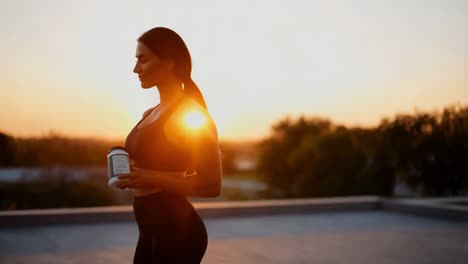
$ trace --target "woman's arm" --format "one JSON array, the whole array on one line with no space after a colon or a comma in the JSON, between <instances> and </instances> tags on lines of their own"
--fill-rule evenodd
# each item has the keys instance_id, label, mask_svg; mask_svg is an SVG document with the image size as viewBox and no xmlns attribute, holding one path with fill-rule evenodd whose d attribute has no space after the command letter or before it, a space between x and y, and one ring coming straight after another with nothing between
<instances>
[{"instance_id":1,"label":"woman's arm","mask_svg":"<svg viewBox=\"0 0 468 264\"><path fill-rule=\"evenodd\" d=\"M183 176L179 175L174 175L174 172L163 172L147 170L135 168L132 173L119 176L119 179L124 179L128 181L118 186L122 188L154 187L162 189L169 192L179 193L186 196L201 197L215 197L219 195L221 191L221 183L222 167L221 156L217 136L214 138L206 138L202 141L199 141L193 149L195 173Z\"/></svg>"}]
</instances>

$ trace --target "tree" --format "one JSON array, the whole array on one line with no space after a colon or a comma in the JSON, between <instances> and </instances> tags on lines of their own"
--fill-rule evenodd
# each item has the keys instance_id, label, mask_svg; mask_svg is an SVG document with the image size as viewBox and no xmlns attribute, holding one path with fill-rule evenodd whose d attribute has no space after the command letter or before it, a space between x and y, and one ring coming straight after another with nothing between
<instances>
[{"instance_id":1,"label":"tree","mask_svg":"<svg viewBox=\"0 0 468 264\"><path fill-rule=\"evenodd\" d=\"M396 177L403 181L419 195L428 196L461 195L468 193L468 107L447 107L440 113L427 113L417 112L413 114L398 115L392 120L384 119L378 127L370 129L350 128L334 125L329 120L301 117L294 121L288 118L281 120L272 127L272 134L259 145L258 173L270 186L269 196L274 197L287 198L309 196L330 196L371 194L392 196Z\"/></svg>"},{"instance_id":2,"label":"tree","mask_svg":"<svg viewBox=\"0 0 468 264\"><path fill-rule=\"evenodd\" d=\"M15 165L16 151L16 143L14 138L5 134L0 132L0 167L4 167L13 166Z\"/></svg>"}]
</instances>

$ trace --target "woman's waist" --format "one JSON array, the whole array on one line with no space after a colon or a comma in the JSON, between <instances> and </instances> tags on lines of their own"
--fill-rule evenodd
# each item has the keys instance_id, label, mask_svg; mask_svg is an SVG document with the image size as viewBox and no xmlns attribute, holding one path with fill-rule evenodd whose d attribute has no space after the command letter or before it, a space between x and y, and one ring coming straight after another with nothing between
<instances>
[{"instance_id":1,"label":"woman's waist","mask_svg":"<svg viewBox=\"0 0 468 264\"><path fill-rule=\"evenodd\" d=\"M139 224L148 224L168 222L175 219L184 218L193 213L195 209L185 196L164 191L160 191L140 196L135 196L134 199L133 207L136 219Z\"/></svg>"},{"instance_id":2,"label":"woman's waist","mask_svg":"<svg viewBox=\"0 0 468 264\"><path fill-rule=\"evenodd\" d=\"M156 205L161 204L163 205L176 203L180 202L187 203L185 202L190 203L186 197L184 195L176 193L169 192L162 190L158 189L160 190L146 195L134 197L134 204L149 204Z\"/></svg>"},{"instance_id":3,"label":"woman's waist","mask_svg":"<svg viewBox=\"0 0 468 264\"><path fill-rule=\"evenodd\" d=\"M134 188L133 190L133 194L135 197L139 197L148 195L160 192L162 191L162 189L154 187L149 187L147 188Z\"/></svg>"}]
</instances>

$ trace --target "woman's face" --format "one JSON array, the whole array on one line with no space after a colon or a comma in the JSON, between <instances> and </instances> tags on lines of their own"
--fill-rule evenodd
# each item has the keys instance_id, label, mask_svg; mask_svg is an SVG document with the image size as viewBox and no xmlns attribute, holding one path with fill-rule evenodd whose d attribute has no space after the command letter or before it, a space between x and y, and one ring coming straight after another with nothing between
<instances>
[{"instance_id":1,"label":"woman's face","mask_svg":"<svg viewBox=\"0 0 468 264\"><path fill-rule=\"evenodd\" d=\"M139 41L136 50L136 56L137 60L133 72L137 74L141 83L141 88L150 88L158 85L165 82L168 78L170 73L172 75L173 64L168 61L163 60L144 44Z\"/></svg>"}]
</instances>

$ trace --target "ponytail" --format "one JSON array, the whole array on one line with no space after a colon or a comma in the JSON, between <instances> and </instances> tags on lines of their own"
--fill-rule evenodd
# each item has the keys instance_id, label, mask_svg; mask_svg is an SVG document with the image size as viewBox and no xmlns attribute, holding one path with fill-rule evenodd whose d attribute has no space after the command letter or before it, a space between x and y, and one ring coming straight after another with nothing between
<instances>
[{"instance_id":1,"label":"ponytail","mask_svg":"<svg viewBox=\"0 0 468 264\"><path fill-rule=\"evenodd\" d=\"M203 96L200 90L193 80L192 80L190 76L183 81L184 87L184 93L188 95L198 102L203 108L207 109L207 107Z\"/></svg>"}]
</instances>

